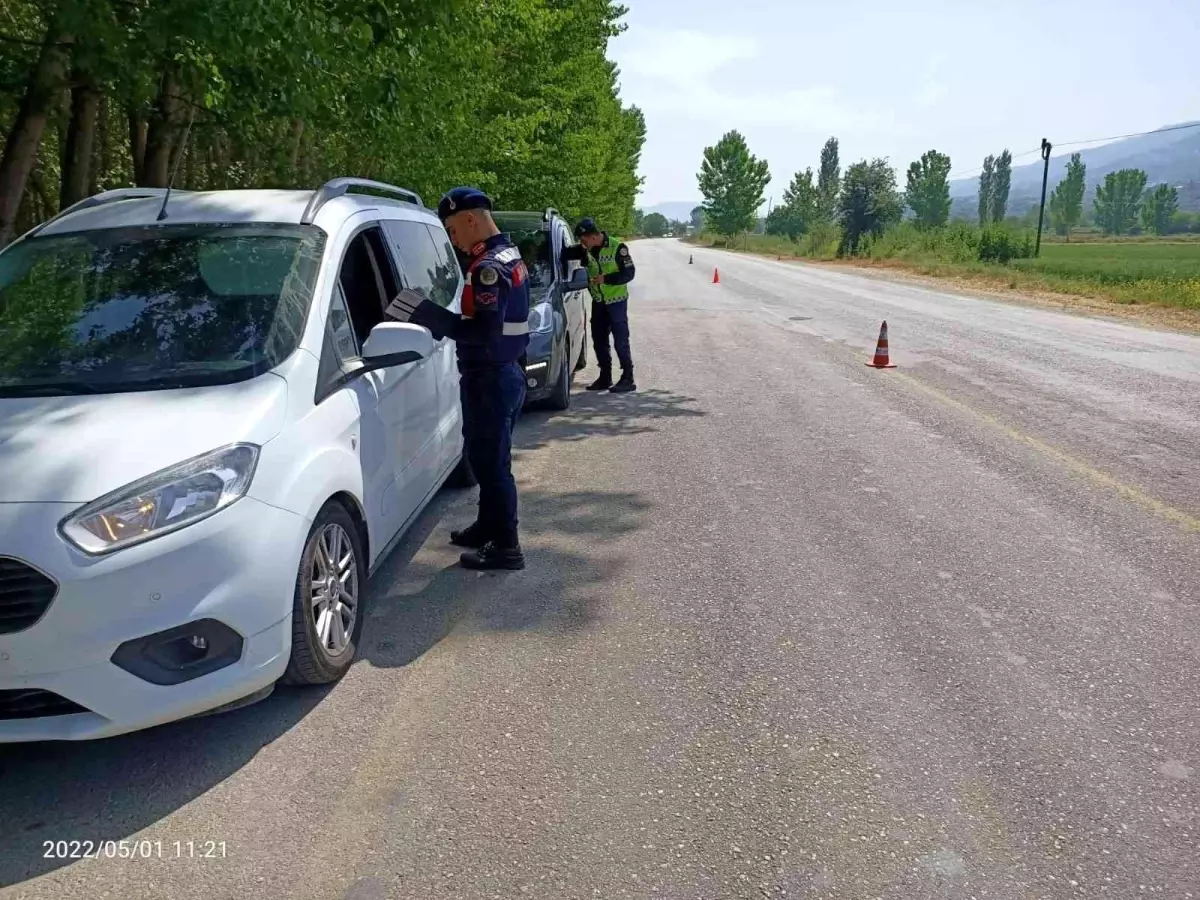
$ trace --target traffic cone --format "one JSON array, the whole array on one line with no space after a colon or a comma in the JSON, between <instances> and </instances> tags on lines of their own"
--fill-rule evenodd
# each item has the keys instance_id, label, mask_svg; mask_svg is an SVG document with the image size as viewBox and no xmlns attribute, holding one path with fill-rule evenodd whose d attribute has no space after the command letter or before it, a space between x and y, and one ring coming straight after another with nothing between
<instances>
[{"instance_id":1,"label":"traffic cone","mask_svg":"<svg viewBox=\"0 0 1200 900\"><path fill-rule=\"evenodd\" d=\"M890 364L887 325L886 321L883 321L878 339L877 346L873 359L865 364L868 366L881 369L886 368L896 368L895 364Z\"/></svg>"},{"instance_id":2,"label":"traffic cone","mask_svg":"<svg viewBox=\"0 0 1200 900\"><path fill-rule=\"evenodd\" d=\"M712 282L714 284L719 284L720 282L718 269L715 266L714 270Z\"/></svg>"},{"instance_id":3,"label":"traffic cone","mask_svg":"<svg viewBox=\"0 0 1200 900\"><path fill-rule=\"evenodd\" d=\"M692 265L693 263L693 256L691 255L689 255L689 265Z\"/></svg>"}]
</instances>

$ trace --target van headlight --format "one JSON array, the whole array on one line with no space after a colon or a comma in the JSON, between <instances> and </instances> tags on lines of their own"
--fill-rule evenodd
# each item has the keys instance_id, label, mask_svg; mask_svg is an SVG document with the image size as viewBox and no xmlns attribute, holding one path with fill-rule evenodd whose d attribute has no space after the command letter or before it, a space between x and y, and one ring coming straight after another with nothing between
<instances>
[{"instance_id":1,"label":"van headlight","mask_svg":"<svg viewBox=\"0 0 1200 900\"><path fill-rule=\"evenodd\" d=\"M554 330L554 312L552 303L544 301L537 304L531 308L528 321L530 333L547 333Z\"/></svg>"},{"instance_id":2,"label":"van headlight","mask_svg":"<svg viewBox=\"0 0 1200 900\"><path fill-rule=\"evenodd\" d=\"M90 555L101 555L169 533L208 517L244 496L252 480L260 450L258 445L243 443L231 445L191 459L123 487L80 508L60 523L60 532L73 546Z\"/></svg>"}]
</instances>

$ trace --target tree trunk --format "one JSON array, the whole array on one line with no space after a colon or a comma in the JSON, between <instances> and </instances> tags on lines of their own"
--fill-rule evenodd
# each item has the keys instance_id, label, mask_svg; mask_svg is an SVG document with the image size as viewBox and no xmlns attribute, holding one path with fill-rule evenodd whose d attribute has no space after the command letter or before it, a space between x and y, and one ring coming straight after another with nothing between
<instances>
[{"instance_id":1,"label":"tree trunk","mask_svg":"<svg viewBox=\"0 0 1200 900\"><path fill-rule=\"evenodd\" d=\"M64 144L60 196L60 209L64 209L87 196L91 180L91 168L100 100L99 89L89 80L78 75L71 92L71 106L70 119Z\"/></svg>"},{"instance_id":2,"label":"tree trunk","mask_svg":"<svg viewBox=\"0 0 1200 900\"><path fill-rule=\"evenodd\" d=\"M96 138L93 144L93 148L88 189L88 195L95 195L101 191L108 168L107 149L109 137L109 107L107 95L101 93L97 110Z\"/></svg>"},{"instance_id":3,"label":"tree trunk","mask_svg":"<svg viewBox=\"0 0 1200 900\"><path fill-rule=\"evenodd\" d=\"M187 139L182 150L184 154L183 163L183 175L179 187L183 189L193 190L196 186L196 171L197 139L194 132L189 131Z\"/></svg>"},{"instance_id":4,"label":"tree trunk","mask_svg":"<svg viewBox=\"0 0 1200 900\"><path fill-rule=\"evenodd\" d=\"M3 156L0 160L0 248L11 240L17 213L36 159L49 116L53 109L65 75L72 39L51 26L46 35L31 77L6 140Z\"/></svg>"},{"instance_id":5,"label":"tree trunk","mask_svg":"<svg viewBox=\"0 0 1200 900\"><path fill-rule=\"evenodd\" d=\"M127 111L130 151L132 162L131 182L135 184L140 184L141 175L145 160L146 140L146 124L139 111L131 106Z\"/></svg>"},{"instance_id":6,"label":"tree trunk","mask_svg":"<svg viewBox=\"0 0 1200 900\"><path fill-rule=\"evenodd\" d=\"M298 117L292 120L291 131L291 149L290 164L286 180L296 183L298 179L298 171L300 160L302 143L305 125L304 121Z\"/></svg>"},{"instance_id":7,"label":"tree trunk","mask_svg":"<svg viewBox=\"0 0 1200 900\"><path fill-rule=\"evenodd\" d=\"M173 71L169 69L162 77L156 108L147 128L144 160L138 179L138 186L166 188L170 175L170 168L175 142L176 119L179 105L177 80Z\"/></svg>"}]
</instances>

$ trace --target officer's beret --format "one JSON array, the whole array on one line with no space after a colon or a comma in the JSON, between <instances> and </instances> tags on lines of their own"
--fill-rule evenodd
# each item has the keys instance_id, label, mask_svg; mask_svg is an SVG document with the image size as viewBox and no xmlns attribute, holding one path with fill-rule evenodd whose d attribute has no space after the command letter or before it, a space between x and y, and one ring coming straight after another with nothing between
<instances>
[{"instance_id":1,"label":"officer's beret","mask_svg":"<svg viewBox=\"0 0 1200 900\"><path fill-rule=\"evenodd\" d=\"M589 217L585 217L575 226L575 233L576 237L586 234L598 233L600 230L595 221Z\"/></svg>"},{"instance_id":2,"label":"officer's beret","mask_svg":"<svg viewBox=\"0 0 1200 900\"><path fill-rule=\"evenodd\" d=\"M443 222L450 216L463 211L478 209L492 210L492 203L489 197L479 188L464 186L454 188L447 192L441 199L438 206L438 216Z\"/></svg>"}]
</instances>

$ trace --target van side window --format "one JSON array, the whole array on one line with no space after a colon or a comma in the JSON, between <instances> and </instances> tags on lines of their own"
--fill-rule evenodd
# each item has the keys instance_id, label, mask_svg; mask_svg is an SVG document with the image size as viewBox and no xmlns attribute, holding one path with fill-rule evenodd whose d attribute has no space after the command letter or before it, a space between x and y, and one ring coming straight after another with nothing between
<instances>
[{"instance_id":1,"label":"van side window","mask_svg":"<svg viewBox=\"0 0 1200 900\"><path fill-rule=\"evenodd\" d=\"M427 226L429 232L438 254L439 266L435 283L446 301L434 298L439 305L448 306L452 303L462 279L461 270L456 252L447 234L443 229Z\"/></svg>"},{"instance_id":2,"label":"van side window","mask_svg":"<svg viewBox=\"0 0 1200 900\"><path fill-rule=\"evenodd\" d=\"M383 223L389 246L399 264L407 288L443 307L449 307L454 299L460 277L458 268L451 251L446 247L439 247L434 231L423 223L403 220L388 220ZM446 253L451 252L448 259Z\"/></svg>"},{"instance_id":3,"label":"van side window","mask_svg":"<svg viewBox=\"0 0 1200 900\"><path fill-rule=\"evenodd\" d=\"M383 321L385 309L399 291L398 282L379 229L372 227L355 236L348 247L339 272L339 282L355 337L359 346L363 344L373 327Z\"/></svg>"}]
</instances>

